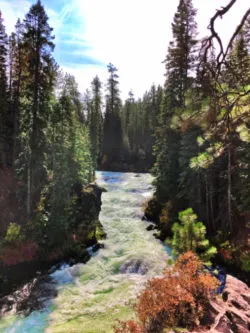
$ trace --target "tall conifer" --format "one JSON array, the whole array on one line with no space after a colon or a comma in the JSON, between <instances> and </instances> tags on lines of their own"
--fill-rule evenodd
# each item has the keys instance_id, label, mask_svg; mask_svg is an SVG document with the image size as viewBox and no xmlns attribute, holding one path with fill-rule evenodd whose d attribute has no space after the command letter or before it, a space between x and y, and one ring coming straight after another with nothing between
<instances>
[{"instance_id":1,"label":"tall conifer","mask_svg":"<svg viewBox=\"0 0 250 333\"><path fill-rule=\"evenodd\" d=\"M103 144L104 162L106 158L109 161L116 161L120 159L123 146L123 139L121 121L120 113L121 111L121 100L119 94L119 84L118 80L117 69L111 62L108 66L109 78L107 84L106 107L104 121L104 133Z\"/></svg>"},{"instance_id":2,"label":"tall conifer","mask_svg":"<svg viewBox=\"0 0 250 333\"><path fill-rule=\"evenodd\" d=\"M9 140L8 133L9 132L8 125L8 94L7 71L7 66L8 38L6 33L3 18L0 10L0 164L4 165L8 164L8 138Z\"/></svg>"},{"instance_id":3,"label":"tall conifer","mask_svg":"<svg viewBox=\"0 0 250 333\"><path fill-rule=\"evenodd\" d=\"M46 177L46 142L45 133L49 117L48 118L49 104L55 78L55 65L51 54L54 48L52 30L48 23L48 17L39 0L30 9L24 20L24 36L23 40L25 53L25 57L27 62L27 71L25 81L25 93L27 102L23 110L23 130L29 138L26 142L26 152L27 173L26 177L27 185L27 212L29 216L33 207L34 209L34 204L40 196L40 193Z\"/></svg>"},{"instance_id":4,"label":"tall conifer","mask_svg":"<svg viewBox=\"0 0 250 333\"><path fill-rule=\"evenodd\" d=\"M180 136L178 130L178 124L174 123L175 118L179 116L185 108L185 94L192 84L191 70L194 68L195 58L194 54L196 42L196 26L195 19L196 11L193 7L192 0L180 0L172 25L173 39L170 43L167 56L165 61L166 67L166 75L165 90L161 110L159 117L159 124L156 130L156 142L154 150L156 158L155 173L158 198L162 201L167 201L176 196L178 192L179 163L178 158Z\"/></svg>"}]
</instances>

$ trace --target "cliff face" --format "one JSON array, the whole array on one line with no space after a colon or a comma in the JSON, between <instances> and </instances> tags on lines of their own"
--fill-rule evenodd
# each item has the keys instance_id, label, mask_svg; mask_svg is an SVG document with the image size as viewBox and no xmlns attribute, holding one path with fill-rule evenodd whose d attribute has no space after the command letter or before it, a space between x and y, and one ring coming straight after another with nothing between
<instances>
[{"instance_id":1,"label":"cliff face","mask_svg":"<svg viewBox=\"0 0 250 333\"><path fill-rule=\"evenodd\" d=\"M73 218L72 219L72 231L74 236L74 242L80 242L87 246L91 246L97 243L99 237L102 237L102 229L101 225L99 221L99 215L101 208L101 194L107 190L101 188L95 184L90 184L78 193L78 200L76 201Z\"/></svg>"}]
</instances>

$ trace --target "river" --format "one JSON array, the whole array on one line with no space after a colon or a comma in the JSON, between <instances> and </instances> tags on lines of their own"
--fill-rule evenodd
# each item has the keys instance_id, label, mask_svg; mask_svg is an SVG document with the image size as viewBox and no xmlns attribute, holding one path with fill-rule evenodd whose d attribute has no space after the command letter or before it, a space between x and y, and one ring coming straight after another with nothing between
<instances>
[{"instance_id":1,"label":"river","mask_svg":"<svg viewBox=\"0 0 250 333\"><path fill-rule=\"evenodd\" d=\"M102 207L100 215L100 220L108 237L103 242L104 248L93 254L92 258L85 264L77 264L71 267L64 265L53 273L51 275L58 291L57 297L47 302L45 308L40 311L35 311L25 317L14 314L4 317L0 322L0 332L11 333L71 333L106 333L113 332L112 327L116 319L124 320L136 317L131 303L135 302L136 296L149 278L161 274L166 264L168 256L167 249L153 235L153 231L146 231L147 223L141 220L142 214L142 204L152 195L153 189L151 183L153 178L148 174L123 173L111 172L97 172L97 184L106 188L107 192L102 194Z\"/></svg>"}]
</instances>

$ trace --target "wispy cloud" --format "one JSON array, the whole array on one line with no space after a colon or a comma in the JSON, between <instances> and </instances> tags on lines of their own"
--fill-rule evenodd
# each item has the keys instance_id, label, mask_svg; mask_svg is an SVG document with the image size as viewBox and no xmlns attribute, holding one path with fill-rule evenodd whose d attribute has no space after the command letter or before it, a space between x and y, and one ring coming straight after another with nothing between
<instances>
[{"instance_id":1,"label":"wispy cloud","mask_svg":"<svg viewBox=\"0 0 250 333\"><path fill-rule=\"evenodd\" d=\"M18 18L23 19L30 7L30 2L27 0L22 0L18 1L14 0L0 0L0 9L3 15L4 21L4 23L6 26L7 33L9 34L14 31L14 28Z\"/></svg>"},{"instance_id":2,"label":"wispy cloud","mask_svg":"<svg viewBox=\"0 0 250 333\"><path fill-rule=\"evenodd\" d=\"M124 99L131 87L137 96L141 96L145 90L149 88L152 83L160 84L164 83L164 66L162 62L166 55L169 42L172 38L171 23L178 4L179 0L94 0L42 0L50 20L50 24L54 29L56 40L55 57L58 63L67 71L75 75L82 91L89 87L92 78L97 74L105 81L108 75L104 65L113 62L119 70L121 92ZM13 30L17 17L23 18L30 6L36 0L0 0L0 7L3 12L9 32ZM227 4L228 0L213 0L193 0L195 6L198 10L197 19L201 36L206 35L209 19L219 7ZM216 25L224 39L230 36L234 28L238 23L245 10L249 5L249 0L238 0L231 13Z\"/></svg>"}]
</instances>

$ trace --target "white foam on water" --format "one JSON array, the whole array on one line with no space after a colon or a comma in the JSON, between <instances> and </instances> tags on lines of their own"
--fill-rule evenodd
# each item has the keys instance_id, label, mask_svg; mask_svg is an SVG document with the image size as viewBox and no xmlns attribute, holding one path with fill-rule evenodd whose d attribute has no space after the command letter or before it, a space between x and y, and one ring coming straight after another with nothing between
<instances>
[{"instance_id":1,"label":"white foam on water","mask_svg":"<svg viewBox=\"0 0 250 333\"><path fill-rule=\"evenodd\" d=\"M158 240L153 237L153 232L146 231L147 224L140 219L143 214L142 207L143 202L153 194L152 175L146 174L103 172L97 172L97 184L106 188L108 192L102 193L102 207L100 215L100 220L108 237L103 242L104 248L99 250L86 264L78 264L71 267L64 266L50 275L57 282L58 296L45 311L35 312L25 318L15 318L11 325L1 331L8 333L49 332L67 332L67 325L74 320L80 321L81 332L90 332L88 326L93 325L96 316L103 315L111 309L115 313L116 309L126 305L128 301L134 299L143 287L148 279L154 276L162 274L165 267L168 256L166 249ZM102 332L110 332L110 322L104 320L104 327ZM93 332L100 333L99 329Z\"/></svg>"}]
</instances>

